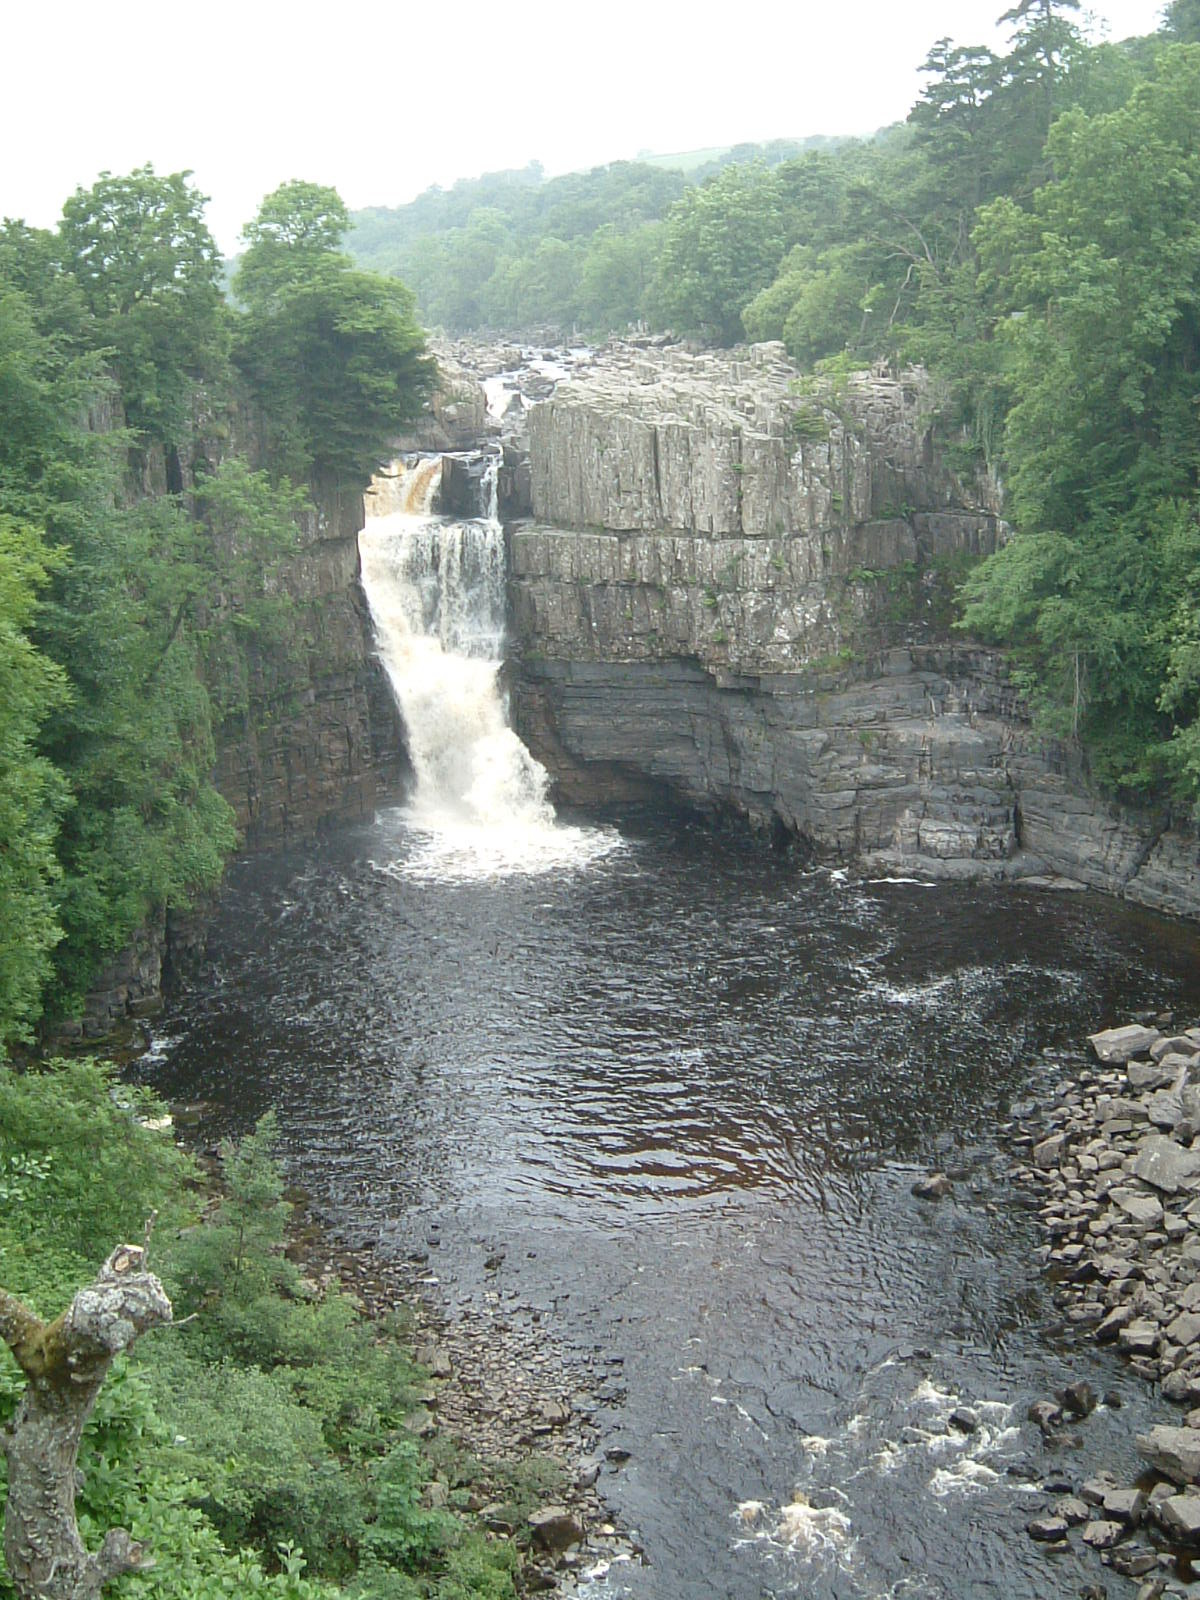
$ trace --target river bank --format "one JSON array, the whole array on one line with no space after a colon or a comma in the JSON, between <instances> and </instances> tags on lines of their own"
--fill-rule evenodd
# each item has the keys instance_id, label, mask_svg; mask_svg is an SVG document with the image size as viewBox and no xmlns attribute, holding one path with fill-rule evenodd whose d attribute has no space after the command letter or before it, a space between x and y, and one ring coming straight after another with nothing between
<instances>
[{"instance_id":1,"label":"river bank","mask_svg":"<svg viewBox=\"0 0 1200 1600\"><path fill-rule=\"evenodd\" d=\"M1164 1013L1091 1035L1088 1055L1055 1051L1051 1060L1064 1075L1044 1101L1016 1105L1009 1135L1022 1154L1012 1175L1036 1204L1044 1242L1037 1253L1070 1326L1089 1339L1115 1347L1137 1375L1177 1408L1135 1436L1143 1471L1134 1479L1105 1469L1081 1482L1068 1469L1052 1504L1028 1523L1028 1534L1054 1556L1078 1538L1116 1573L1143 1580L1138 1600L1194 1592L1192 1565L1200 1540L1200 1144L1200 1030ZM1083 1382L1031 1405L1028 1416L1050 1445L1068 1452L1097 1407L1121 1403L1119 1394L1098 1396Z\"/></svg>"},{"instance_id":2,"label":"river bank","mask_svg":"<svg viewBox=\"0 0 1200 1600\"><path fill-rule=\"evenodd\" d=\"M594 1418L597 1406L623 1399L619 1360L572 1361L540 1311L497 1286L477 1309L448 1314L437 1271L438 1232L403 1258L390 1257L368 1246L341 1248L320 1224L308 1217L293 1230L293 1252L320 1284L344 1286L375 1320L400 1314L414 1358L429 1376L409 1425L437 1454L440 1442L446 1463L427 1492L431 1506L445 1505L454 1483L452 1462L460 1451L479 1466L467 1507L491 1533L518 1542L524 1555L515 1580L523 1595L551 1591L568 1597L605 1578L612 1568L639 1559L639 1549L615 1527L596 1487L601 1472L620 1469L621 1451L605 1452ZM510 1498L482 1492L486 1486L497 1489L497 1478L520 1485L520 1502L538 1499L535 1507L522 1516ZM503 1265L503 1257L492 1256L484 1269L495 1276ZM307 1207L307 1193L292 1191L298 1206Z\"/></svg>"}]
</instances>

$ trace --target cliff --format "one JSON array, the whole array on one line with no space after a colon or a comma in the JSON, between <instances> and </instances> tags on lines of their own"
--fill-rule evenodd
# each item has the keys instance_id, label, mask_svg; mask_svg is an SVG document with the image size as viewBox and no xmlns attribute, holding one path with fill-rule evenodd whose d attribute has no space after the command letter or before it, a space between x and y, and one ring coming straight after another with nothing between
<instances>
[{"instance_id":1,"label":"cliff","mask_svg":"<svg viewBox=\"0 0 1200 1600\"><path fill-rule=\"evenodd\" d=\"M299 527L299 547L277 578L295 604L286 648L265 648L248 639L241 647L247 691L245 711L218 726L214 783L232 809L246 848L268 848L310 835L336 822L372 817L378 789L396 784L405 761L395 708L375 654L370 619L359 581L358 533L363 524L363 495L332 484L313 484ZM95 981L79 1028L62 1030L96 1037L157 1008L165 970L186 960L203 938L203 915L160 909ZM131 458L129 492L141 496L190 495L198 475L235 447L254 466L266 466L253 415L243 406L212 414L201 395L187 448L167 454L155 447ZM94 419L98 428L120 427L123 419L110 409Z\"/></svg>"},{"instance_id":2,"label":"cliff","mask_svg":"<svg viewBox=\"0 0 1200 1600\"><path fill-rule=\"evenodd\" d=\"M1123 813L1091 789L1077 755L1034 734L1000 654L958 641L948 630L950 590L970 559L988 553L1005 534L996 482L955 472L937 438L938 394L924 374L861 374L842 387L804 393L778 345L727 355L624 349L529 412L533 520L510 527L510 606L516 654L512 699L519 730L571 801L616 800L664 783L691 804L727 806L831 859L865 858L881 868L967 878L1052 874L1181 914L1200 915L1200 862L1195 841L1160 814Z\"/></svg>"}]
</instances>

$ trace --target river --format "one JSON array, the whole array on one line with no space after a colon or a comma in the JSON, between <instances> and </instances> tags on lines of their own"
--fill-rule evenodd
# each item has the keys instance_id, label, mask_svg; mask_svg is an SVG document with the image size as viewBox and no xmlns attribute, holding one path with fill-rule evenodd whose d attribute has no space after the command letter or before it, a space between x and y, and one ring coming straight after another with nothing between
<instances>
[{"instance_id":1,"label":"river","mask_svg":"<svg viewBox=\"0 0 1200 1600\"><path fill-rule=\"evenodd\" d=\"M1148 1005L1200 1014L1200 941L1194 931L1095 896L880 881L804 869L751 840L672 816L630 815L614 825L553 818L535 779L520 765L529 832L520 851L493 855L413 801L302 849L236 864L212 931L202 981L171 1002L143 1074L167 1097L214 1103L204 1136L243 1129L274 1106L289 1166L333 1231L389 1256L431 1252L430 1287L448 1313L539 1318L594 1401L602 1446L629 1454L600 1478L615 1520L645 1548L646 1565L615 1565L594 1591L657 1600L922 1596L972 1600L1073 1595L1090 1582L1133 1593L1089 1554L1048 1559L1023 1533L1048 1476L1078 1481L1100 1464L1133 1474L1133 1433L1157 1404L1116 1359L1062 1330L1034 1260L1036 1225L1009 1183L1003 1125L1013 1101L1048 1098L1063 1072L1043 1055ZM1080 1377L1125 1399L1081 1424L1078 1447L1050 1447L1024 1418L1028 1405ZM912 1181L935 1164L956 1174L953 1195L932 1206L911 1196ZM973 1435L946 1426L960 1401L981 1420Z\"/></svg>"}]
</instances>

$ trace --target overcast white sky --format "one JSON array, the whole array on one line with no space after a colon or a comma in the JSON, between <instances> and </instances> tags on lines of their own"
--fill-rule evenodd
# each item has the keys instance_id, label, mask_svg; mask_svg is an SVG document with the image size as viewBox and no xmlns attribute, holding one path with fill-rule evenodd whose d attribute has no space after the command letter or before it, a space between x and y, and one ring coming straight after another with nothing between
<instances>
[{"instance_id":1,"label":"overcast white sky","mask_svg":"<svg viewBox=\"0 0 1200 1600\"><path fill-rule=\"evenodd\" d=\"M338 0L318 8L302 0L108 0L22 0L9 6L3 27L6 72L0 104L0 214L50 226L69 192L106 169L121 173L150 160L160 172L189 168L210 200L209 224L227 252L264 194L293 176L336 186L351 207L405 202L427 186L539 159L551 174L634 155L814 133L865 133L904 116L921 86L917 69L935 39L1003 44L992 22L1011 0L788 0L757 5L673 0L505 0L501 3ZM1094 0L1095 30L1116 39L1155 29L1164 0Z\"/></svg>"}]
</instances>

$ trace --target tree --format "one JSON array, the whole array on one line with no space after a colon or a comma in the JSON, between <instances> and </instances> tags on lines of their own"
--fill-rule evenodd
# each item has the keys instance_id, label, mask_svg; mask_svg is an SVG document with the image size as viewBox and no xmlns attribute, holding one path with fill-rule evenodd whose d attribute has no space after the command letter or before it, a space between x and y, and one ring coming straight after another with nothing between
<instances>
[{"instance_id":1,"label":"tree","mask_svg":"<svg viewBox=\"0 0 1200 1600\"><path fill-rule=\"evenodd\" d=\"M982 212L977 241L983 267L1003 313L996 332L1014 402L1007 418L1004 451L1016 537L982 567L967 586L966 624L1014 646L1022 656L1032 693L1057 731L1088 735L1096 769L1113 784L1145 789L1179 758L1198 712L1187 630L1179 625L1179 604L1195 585L1187 578L1190 516L1200 482L1200 445L1195 422L1200 387L1200 48L1177 46L1161 53L1155 75L1118 111L1091 117L1076 109L1056 121L1047 148L1056 178L1038 190L1028 211L1006 197Z\"/></svg>"},{"instance_id":2,"label":"tree","mask_svg":"<svg viewBox=\"0 0 1200 1600\"><path fill-rule=\"evenodd\" d=\"M1172 0L1166 7L1164 15L1164 28L1169 35L1181 42L1188 43L1200 43L1200 0Z\"/></svg>"},{"instance_id":3,"label":"tree","mask_svg":"<svg viewBox=\"0 0 1200 1600\"><path fill-rule=\"evenodd\" d=\"M110 1529L97 1553L88 1553L76 1522L77 1463L81 1434L114 1359L146 1331L171 1321L172 1308L159 1280L145 1269L145 1249L123 1244L112 1252L91 1285L79 1291L60 1318L44 1323L13 1296L0 1288L0 1333L27 1379L14 1421L0 1434L9 1472L4 1551L8 1573L19 1600L94 1600L106 1585L121 1576L150 1566L143 1548L125 1529Z\"/></svg>"},{"instance_id":4,"label":"tree","mask_svg":"<svg viewBox=\"0 0 1200 1600\"><path fill-rule=\"evenodd\" d=\"M763 167L730 167L702 186L688 190L668 213L655 293L657 317L685 333L701 334L727 346L744 337L741 310L772 280L784 253L786 238L778 177Z\"/></svg>"},{"instance_id":5,"label":"tree","mask_svg":"<svg viewBox=\"0 0 1200 1600\"><path fill-rule=\"evenodd\" d=\"M362 486L388 458L393 438L418 412L432 382L432 368L413 311L413 296L400 282L357 270L335 246L340 203L333 191L292 182L268 197L245 235L249 243L234 281L234 291L248 308L237 329L235 359L265 411L280 465L297 478L307 474Z\"/></svg>"},{"instance_id":6,"label":"tree","mask_svg":"<svg viewBox=\"0 0 1200 1600\"><path fill-rule=\"evenodd\" d=\"M1055 10L1068 11L1076 11L1080 9L1081 0L1017 0L1016 4L1000 16L998 23L1010 22L1019 23L1025 21L1035 10L1039 12L1043 21L1049 22L1053 20Z\"/></svg>"},{"instance_id":7,"label":"tree","mask_svg":"<svg viewBox=\"0 0 1200 1600\"><path fill-rule=\"evenodd\" d=\"M220 363L224 355L224 325L219 254L202 216L206 199L191 186L187 171L160 177L147 165L124 177L105 172L90 190L78 189L65 205L58 236L62 267L73 276L95 321L98 344L111 349L126 415L131 426L169 445L177 441L190 420L193 384Z\"/></svg>"},{"instance_id":8,"label":"tree","mask_svg":"<svg viewBox=\"0 0 1200 1600\"><path fill-rule=\"evenodd\" d=\"M256 217L241 234L248 248L238 267L238 294L248 303L263 305L295 279L300 263L338 252L349 225L349 213L335 189L297 180L283 184L264 200Z\"/></svg>"},{"instance_id":9,"label":"tree","mask_svg":"<svg viewBox=\"0 0 1200 1600\"><path fill-rule=\"evenodd\" d=\"M62 936L54 906L54 886L60 871L55 853L58 815L66 795L59 773L37 752L37 737L46 714L66 693L62 671L37 651L27 636L39 592L47 581L47 554L37 532L0 514L0 842L0 1042L0 1060L9 1039L29 1037L30 1027L40 1014L42 989L51 972L51 952Z\"/></svg>"}]
</instances>

